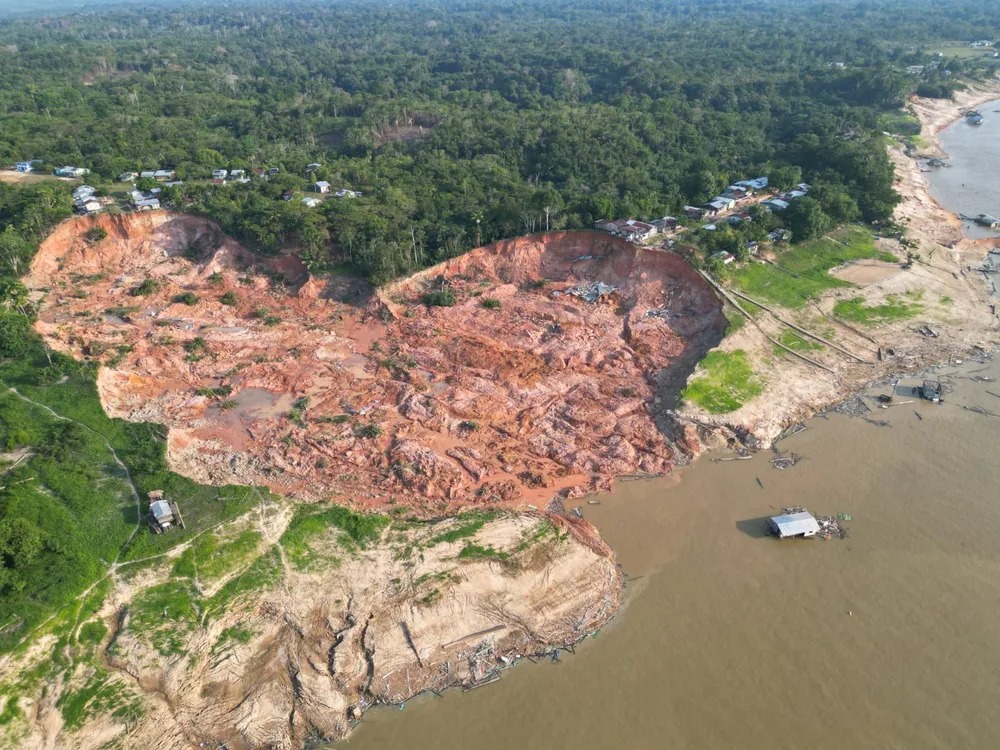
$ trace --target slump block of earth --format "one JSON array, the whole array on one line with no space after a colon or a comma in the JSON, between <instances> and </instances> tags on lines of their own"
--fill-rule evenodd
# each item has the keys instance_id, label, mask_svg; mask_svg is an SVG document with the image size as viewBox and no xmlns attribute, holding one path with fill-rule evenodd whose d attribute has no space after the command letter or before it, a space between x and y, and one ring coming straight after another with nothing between
<instances>
[{"instance_id":1,"label":"slump block of earth","mask_svg":"<svg viewBox=\"0 0 1000 750\"><path fill-rule=\"evenodd\" d=\"M54 348L103 363L97 382L104 407L113 416L168 425L168 456L175 470L210 483L264 483L281 493L380 508L398 504L437 513L468 504L543 505L556 494L574 495L606 486L615 475L664 472L699 449L697 436L653 414L668 408L698 360L719 341L726 323L714 293L684 261L670 252L638 248L603 234L588 232L551 234L508 241L477 249L374 293L362 280L340 276L309 276L295 257L263 260L252 255L206 219L165 212L66 221L42 244L25 281L40 299L39 331ZM616 289L592 303L568 292L598 281ZM424 294L442 288L455 295L453 307L424 305ZM95 225L108 231L104 239L89 242L85 232Z\"/></svg>"}]
</instances>

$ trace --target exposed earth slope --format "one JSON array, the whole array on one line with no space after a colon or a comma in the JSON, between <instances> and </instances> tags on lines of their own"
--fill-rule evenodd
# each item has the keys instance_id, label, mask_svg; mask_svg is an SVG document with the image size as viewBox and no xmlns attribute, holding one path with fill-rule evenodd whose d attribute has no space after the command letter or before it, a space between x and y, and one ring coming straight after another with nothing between
<instances>
[{"instance_id":1,"label":"exposed earth slope","mask_svg":"<svg viewBox=\"0 0 1000 750\"><path fill-rule=\"evenodd\" d=\"M54 348L105 363L98 380L102 400L111 415L169 426L169 457L179 471L207 483L263 483L284 494L305 498L334 497L353 505L384 508L398 504L440 513L467 504L544 505L560 490L576 493L607 485L613 475L664 472L699 449L695 435L652 417L654 404L670 405L696 362L721 339L725 323L716 294L682 259L666 251L641 249L603 234L585 232L529 237L480 248L374 294L361 281L340 276L311 277L289 257L250 269L254 258L205 219L162 212L68 221L44 242L25 281L41 298L39 330ZM451 307L427 305L427 294L434 292ZM86 233L96 225L108 233L102 240ZM598 281L604 285L598 298L585 299Z\"/></svg>"}]
</instances>

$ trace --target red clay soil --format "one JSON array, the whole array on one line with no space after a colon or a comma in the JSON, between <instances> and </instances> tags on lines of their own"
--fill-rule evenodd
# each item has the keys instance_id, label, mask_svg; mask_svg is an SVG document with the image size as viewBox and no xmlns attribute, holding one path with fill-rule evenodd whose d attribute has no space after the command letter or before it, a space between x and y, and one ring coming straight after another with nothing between
<instances>
[{"instance_id":1,"label":"red clay soil","mask_svg":"<svg viewBox=\"0 0 1000 750\"><path fill-rule=\"evenodd\" d=\"M335 497L338 501L376 509L403 504L429 515L471 504L544 505L558 493L571 496L608 485L615 475L665 472L700 448L695 435L652 413L669 407L697 360L720 339L726 323L714 293L681 258L665 251L641 249L598 232L556 233L502 242L473 251L373 294L363 281L342 277L308 277L294 257L261 262L204 218L159 212L67 220L43 243L25 282L39 295L41 310L37 328L54 348L103 363L97 385L110 415L168 425L168 454L175 470L214 484L258 482L300 498ZM597 280L617 289L593 304L566 291ZM456 295L454 307L427 307L423 294L444 287ZM95 224L108 230L106 239L88 243L84 233ZM156 289L142 296L133 291L149 279ZM197 296L192 305L173 300L186 291ZM483 307L488 297L499 301L499 309ZM236 297L235 305L222 303L227 291Z\"/></svg>"}]
</instances>

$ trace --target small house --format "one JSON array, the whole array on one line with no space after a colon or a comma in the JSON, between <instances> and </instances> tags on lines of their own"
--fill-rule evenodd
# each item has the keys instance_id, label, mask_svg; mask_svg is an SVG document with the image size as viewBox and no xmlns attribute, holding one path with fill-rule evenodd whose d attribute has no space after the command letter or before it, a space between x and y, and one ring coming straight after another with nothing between
<instances>
[{"instance_id":1,"label":"small house","mask_svg":"<svg viewBox=\"0 0 1000 750\"><path fill-rule=\"evenodd\" d=\"M225 179L228 175L228 171L225 169L214 169L211 175L213 179Z\"/></svg>"},{"instance_id":2,"label":"small house","mask_svg":"<svg viewBox=\"0 0 1000 750\"><path fill-rule=\"evenodd\" d=\"M154 179L161 182L172 181L176 179L176 174L174 170L159 169L155 171L154 175Z\"/></svg>"},{"instance_id":3,"label":"small house","mask_svg":"<svg viewBox=\"0 0 1000 750\"><path fill-rule=\"evenodd\" d=\"M693 219L701 219L704 215L706 211L702 208L688 205L683 207L683 211L686 218Z\"/></svg>"},{"instance_id":4,"label":"small house","mask_svg":"<svg viewBox=\"0 0 1000 750\"><path fill-rule=\"evenodd\" d=\"M156 179L156 170L145 170L140 172L139 177L142 179Z\"/></svg>"},{"instance_id":5,"label":"small house","mask_svg":"<svg viewBox=\"0 0 1000 750\"><path fill-rule=\"evenodd\" d=\"M786 195L786 200L792 200L803 197L807 196L807 192L799 189L789 191Z\"/></svg>"},{"instance_id":6,"label":"small house","mask_svg":"<svg viewBox=\"0 0 1000 750\"><path fill-rule=\"evenodd\" d=\"M618 219L620 220L600 222L598 226L616 236L618 236L633 242L644 240L655 235L658 231L654 225L633 219Z\"/></svg>"},{"instance_id":7,"label":"small house","mask_svg":"<svg viewBox=\"0 0 1000 750\"><path fill-rule=\"evenodd\" d=\"M301 200L307 207L312 208L319 206L322 202L322 200L318 198L309 196L304 196Z\"/></svg>"},{"instance_id":8,"label":"small house","mask_svg":"<svg viewBox=\"0 0 1000 750\"><path fill-rule=\"evenodd\" d=\"M242 169L235 169L230 171L229 176L230 178L238 180L246 177L246 170Z\"/></svg>"},{"instance_id":9,"label":"small house","mask_svg":"<svg viewBox=\"0 0 1000 750\"><path fill-rule=\"evenodd\" d=\"M18 172L27 174L33 172L35 169L34 165L41 162L38 160L32 160L28 161L15 162L15 170Z\"/></svg>"},{"instance_id":10,"label":"small house","mask_svg":"<svg viewBox=\"0 0 1000 750\"><path fill-rule=\"evenodd\" d=\"M743 202L752 197L753 193L751 189L745 186L735 185L730 185L723 193L721 197L733 200L738 203Z\"/></svg>"},{"instance_id":11,"label":"small house","mask_svg":"<svg viewBox=\"0 0 1000 750\"><path fill-rule=\"evenodd\" d=\"M735 261L735 256L726 251L721 251L714 253L708 257L709 261L721 262L723 265L727 265Z\"/></svg>"},{"instance_id":12,"label":"small house","mask_svg":"<svg viewBox=\"0 0 1000 750\"><path fill-rule=\"evenodd\" d=\"M355 198L359 197L363 194L358 191L354 191L349 189L341 188L335 194L336 197L342 197Z\"/></svg>"},{"instance_id":13,"label":"small house","mask_svg":"<svg viewBox=\"0 0 1000 750\"><path fill-rule=\"evenodd\" d=\"M315 171L321 168L323 166L319 163L309 163L305 168L307 173Z\"/></svg>"},{"instance_id":14,"label":"small house","mask_svg":"<svg viewBox=\"0 0 1000 750\"><path fill-rule=\"evenodd\" d=\"M271 167L267 169L267 175L275 175L280 173L280 168L276 167Z\"/></svg>"},{"instance_id":15,"label":"small house","mask_svg":"<svg viewBox=\"0 0 1000 750\"><path fill-rule=\"evenodd\" d=\"M674 217L666 216L661 219L656 220L652 222L652 225L662 232L671 231L677 229L680 223L679 220Z\"/></svg>"},{"instance_id":16,"label":"small house","mask_svg":"<svg viewBox=\"0 0 1000 750\"><path fill-rule=\"evenodd\" d=\"M176 503L166 498L162 490L156 490L148 493L150 505L147 517L148 525L153 532L159 534L164 532L175 526L184 527L184 522Z\"/></svg>"},{"instance_id":17,"label":"small house","mask_svg":"<svg viewBox=\"0 0 1000 750\"><path fill-rule=\"evenodd\" d=\"M779 228L768 233L768 239L773 242L781 242L786 241L791 238L791 234L787 229Z\"/></svg>"},{"instance_id":18,"label":"small house","mask_svg":"<svg viewBox=\"0 0 1000 750\"><path fill-rule=\"evenodd\" d=\"M84 168L72 166L65 166L56 169L54 173L57 176L63 177L78 178L88 174L90 170Z\"/></svg>"},{"instance_id":19,"label":"small house","mask_svg":"<svg viewBox=\"0 0 1000 750\"><path fill-rule=\"evenodd\" d=\"M780 539L797 537L806 538L814 536L820 531L820 525L811 513L803 511L796 513L778 515L769 519L769 529Z\"/></svg>"},{"instance_id":20,"label":"small house","mask_svg":"<svg viewBox=\"0 0 1000 750\"><path fill-rule=\"evenodd\" d=\"M761 190L767 187L769 183L768 177L764 176L752 179L737 182L733 185L750 188L752 190Z\"/></svg>"},{"instance_id":21,"label":"small house","mask_svg":"<svg viewBox=\"0 0 1000 750\"><path fill-rule=\"evenodd\" d=\"M787 201L776 198L761 202L761 206L765 207L773 212L778 211L778 212L786 210L790 205Z\"/></svg>"},{"instance_id":22,"label":"small house","mask_svg":"<svg viewBox=\"0 0 1000 750\"><path fill-rule=\"evenodd\" d=\"M733 198L721 195L715 197L705 205L706 213L715 214L733 209L736 205L737 201Z\"/></svg>"},{"instance_id":23,"label":"small house","mask_svg":"<svg viewBox=\"0 0 1000 750\"><path fill-rule=\"evenodd\" d=\"M329 193L331 186L329 182L325 181L318 181L314 183L314 188L317 193L324 194Z\"/></svg>"},{"instance_id":24,"label":"small house","mask_svg":"<svg viewBox=\"0 0 1000 750\"><path fill-rule=\"evenodd\" d=\"M133 171L129 171L121 174L117 177L117 181L122 182L130 182L135 180L140 177L139 173Z\"/></svg>"},{"instance_id":25,"label":"small house","mask_svg":"<svg viewBox=\"0 0 1000 750\"><path fill-rule=\"evenodd\" d=\"M102 208L102 204L95 199L90 199L85 201L84 201L77 204L81 211L88 214L99 212Z\"/></svg>"}]
</instances>

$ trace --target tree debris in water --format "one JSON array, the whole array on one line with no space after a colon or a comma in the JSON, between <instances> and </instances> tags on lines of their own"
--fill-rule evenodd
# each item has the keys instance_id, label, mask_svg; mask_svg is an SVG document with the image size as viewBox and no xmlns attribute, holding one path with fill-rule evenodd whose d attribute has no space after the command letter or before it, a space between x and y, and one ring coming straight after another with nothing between
<instances>
[{"instance_id":1,"label":"tree debris in water","mask_svg":"<svg viewBox=\"0 0 1000 750\"><path fill-rule=\"evenodd\" d=\"M775 454L772 458L770 462L773 468L783 470L791 467L797 464L803 457L799 454L792 452L784 454L779 451L775 450Z\"/></svg>"},{"instance_id":2,"label":"tree debris in water","mask_svg":"<svg viewBox=\"0 0 1000 750\"><path fill-rule=\"evenodd\" d=\"M871 412L871 408L867 404L864 399L859 396L855 396L845 400L833 408L832 411L850 417L862 417Z\"/></svg>"},{"instance_id":3,"label":"tree debris in water","mask_svg":"<svg viewBox=\"0 0 1000 750\"><path fill-rule=\"evenodd\" d=\"M875 426L880 427L889 427L892 425L888 421L884 420L877 420L866 418L865 417L864 421Z\"/></svg>"}]
</instances>

